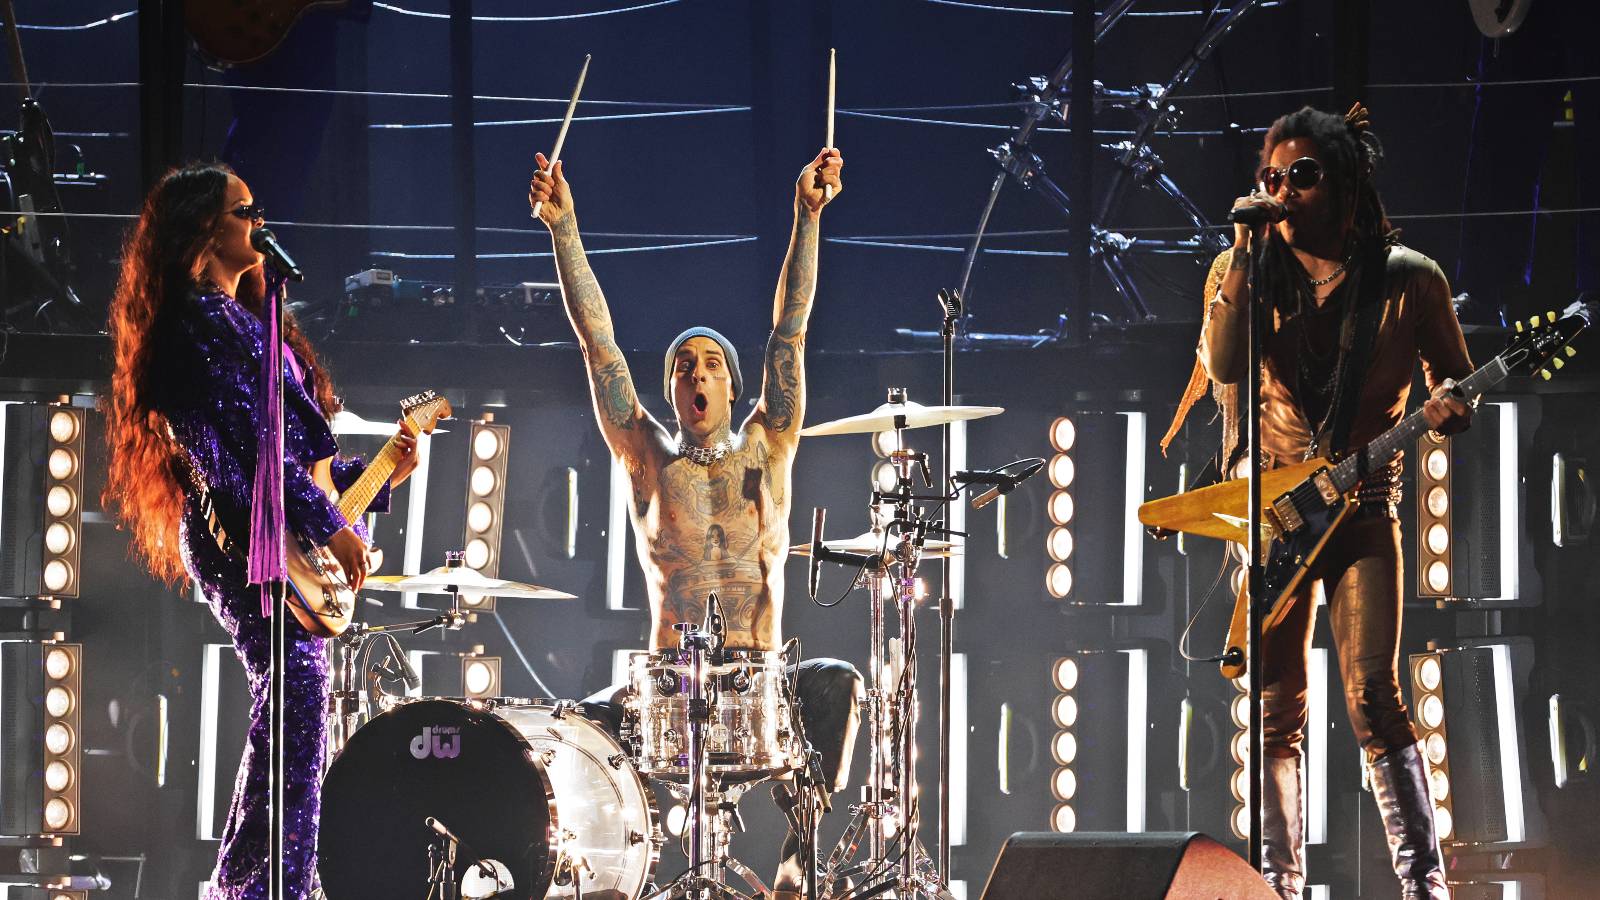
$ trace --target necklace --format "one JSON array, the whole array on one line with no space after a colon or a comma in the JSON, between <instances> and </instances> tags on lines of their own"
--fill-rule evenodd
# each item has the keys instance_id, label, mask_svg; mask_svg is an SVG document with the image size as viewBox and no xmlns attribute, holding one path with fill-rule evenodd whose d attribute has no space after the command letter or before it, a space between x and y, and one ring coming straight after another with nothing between
<instances>
[{"instance_id":1,"label":"necklace","mask_svg":"<svg viewBox=\"0 0 1600 900\"><path fill-rule=\"evenodd\" d=\"M707 466L726 457L734 449L731 439L725 438L712 445L704 447L696 446L688 443L687 439L680 435L677 452L680 457L685 458L698 465Z\"/></svg>"},{"instance_id":2,"label":"necklace","mask_svg":"<svg viewBox=\"0 0 1600 900\"><path fill-rule=\"evenodd\" d=\"M1350 261L1350 257L1346 257L1334 271L1325 277L1321 279L1308 279L1309 283L1313 288L1325 286L1344 274Z\"/></svg>"}]
</instances>

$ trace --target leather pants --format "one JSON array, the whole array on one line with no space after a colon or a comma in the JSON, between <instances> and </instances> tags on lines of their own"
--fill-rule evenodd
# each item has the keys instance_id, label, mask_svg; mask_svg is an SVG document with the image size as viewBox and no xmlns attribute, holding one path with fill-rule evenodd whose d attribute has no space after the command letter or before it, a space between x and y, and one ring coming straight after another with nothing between
<instances>
[{"instance_id":1,"label":"leather pants","mask_svg":"<svg viewBox=\"0 0 1600 900\"><path fill-rule=\"evenodd\" d=\"M1336 531L1300 587L1286 618L1264 636L1263 705L1265 755L1283 758L1298 757L1302 751L1307 720L1307 666L1318 596L1325 596L1349 721L1369 763L1418 741L1400 690L1398 671L1402 571L1399 523L1387 515L1388 506L1361 507Z\"/></svg>"}]
</instances>

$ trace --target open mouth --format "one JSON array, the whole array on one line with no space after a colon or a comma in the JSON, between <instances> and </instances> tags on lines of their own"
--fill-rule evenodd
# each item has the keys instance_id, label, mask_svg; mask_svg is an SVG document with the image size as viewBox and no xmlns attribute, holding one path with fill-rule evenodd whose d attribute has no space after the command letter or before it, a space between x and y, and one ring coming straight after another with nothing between
<instances>
[{"instance_id":1,"label":"open mouth","mask_svg":"<svg viewBox=\"0 0 1600 900\"><path fill-rule=\"evenodd\" d=\"M708 399L704 393L696 393L692 405L696 412L702 414L706 412L708 404Z\"/></svg>"}]
</instances>

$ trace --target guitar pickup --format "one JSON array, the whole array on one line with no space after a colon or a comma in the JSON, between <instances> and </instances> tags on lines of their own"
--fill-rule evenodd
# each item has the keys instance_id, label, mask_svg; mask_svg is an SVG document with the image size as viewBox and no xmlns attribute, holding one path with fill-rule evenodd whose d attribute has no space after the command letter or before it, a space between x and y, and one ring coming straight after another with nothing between
<instances>
[{"instance_id":1,"label":"guitar pickup","mask_svg":"<svg viewBox=\"0 0 1600 900\"><path fill-rule=\"evenodd\" d=\"M1294 504L1292 495L1287 493L1275 499L1271 505L1270 510L1273 527L1281 534L1289 534L1298 531L1304 524L1303 518Z\"/></svg>"}]
</instances>

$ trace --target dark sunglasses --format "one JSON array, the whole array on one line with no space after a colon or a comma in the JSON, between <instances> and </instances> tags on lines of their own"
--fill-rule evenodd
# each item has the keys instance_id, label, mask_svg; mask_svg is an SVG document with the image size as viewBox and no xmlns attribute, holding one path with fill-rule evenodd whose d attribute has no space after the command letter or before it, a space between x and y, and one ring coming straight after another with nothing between
<instances>
[{"instance_id":1,"label":"dark sunglasses","mask_svg":"<svg viewBox=\"0 0 1600 900\"><path fill-rule=\"evenodd\" d=\"M265 217L264 207L258 205L240 206L229 211L230 214L241 219L251 221L264 221Z\"/></svg>"},{"instance_id":2,"label":"dark sunglasses","mask_svg":"<svg viewBox=\"0 0 1600 900\"><path fill-rule=\"evenodd\" d=\"M1258 182L1262 190L1269 195L1277 193L1286 179L1291 186L1298 190L1309 190L1321 182L1324 172L1323 166L1315 159L1308 157L1303 157L1294 161L1287 167L1264 166L1258 173Z\"/></svg>"}]
</instances>

